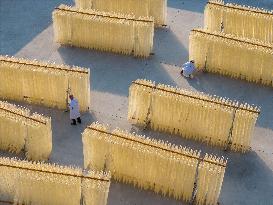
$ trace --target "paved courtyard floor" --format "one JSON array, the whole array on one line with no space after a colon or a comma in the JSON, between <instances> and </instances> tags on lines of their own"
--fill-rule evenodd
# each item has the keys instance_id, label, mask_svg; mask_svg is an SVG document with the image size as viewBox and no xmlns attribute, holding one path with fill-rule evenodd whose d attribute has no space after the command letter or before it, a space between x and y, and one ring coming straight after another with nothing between
<instances>
[{"instance_id":1,"label":"paved courtyard floor","mask_svg":"<svg viewBox=\"0 0 273 205\"><path fill-rule=\"evenodd\" d=\"M178 145L183 145L228 158L228 163L219 201L221 205L273 205L273 92L272 87L267 87L208 73L200 75L192 80L183 79L179 74L180 70L177 66L188 60L188 37L191 29L203 26L203 12L206 0L168 0L168 27L156 29L154 41L154 55L145 60L132 57L100 52L92 50L61 46L54 42L51 15L52 10L61 3L74 4L69 0L0 0L0 54L5 54L28 58L80 66L90 68L91 72L91 111L83 114L83 124L75 127L70 126L69 114L59 110L24 104L16 102L30 108L32 112L36 111L52 117L53 139L53 151L49 162L83 167L83 159L81 134L87 125L95 121L108 124L113 128L118 127L157 138L167 140ZM127 121L128 98L128 88L133 80L143 78L192 90L199 91L261 106L261 113L255 128L251 146L252 150L246 154L227 152L202 144L184 139L178 136L172 136L147 130L143 131L132 125ZM186 203L158 195L150 191L143 191L130 185L112 182L107 205L180 205ZM236 0L237 3L246 3L250 5L273 9L273 0L260 1L250 0ZM11 156L10 154L1 152L0 156Z\"/></svg>"}]
</instances>

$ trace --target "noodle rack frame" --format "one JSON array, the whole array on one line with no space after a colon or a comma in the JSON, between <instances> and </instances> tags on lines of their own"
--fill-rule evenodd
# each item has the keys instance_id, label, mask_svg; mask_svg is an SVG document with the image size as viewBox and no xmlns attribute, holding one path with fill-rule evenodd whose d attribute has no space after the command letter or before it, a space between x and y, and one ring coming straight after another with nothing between
<instances>
[{"instance_id":1,"label":"noodle rack frame","mask_svg":"<svg viewBox=\"0 0 273 205\"><path fill-rule=\"evenodd\" d=\"M203 158L201 158L180 152L165 148L159 146L153 145L143 142L142 142L138 140L131 139L120 135L105 131L100 130L89 126L86 128L100 132L104 134L106 134L110 135L124 139L135 142L155 148L170 152L175 154L182 155L186 157L192 158L198 160L198 162L205 162L209 163L223 167L226 167L226 163L220 163L214 162L210 160L207 160Z\"/></svg>"}]
</instances>

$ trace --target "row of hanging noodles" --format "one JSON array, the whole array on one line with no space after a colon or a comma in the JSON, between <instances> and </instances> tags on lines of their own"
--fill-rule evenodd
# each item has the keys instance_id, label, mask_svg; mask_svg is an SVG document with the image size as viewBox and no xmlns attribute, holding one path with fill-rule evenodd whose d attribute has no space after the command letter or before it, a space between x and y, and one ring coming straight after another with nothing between
<instances>
[{"instance_id":1,"label":"row of hanging noodles","mask_svg":"<svg viewBox=\"0 0 273 205\"><path fill-rule=\"evenodd\" d=\"M140 57L148 57L152 51L153 46L154 26L154 22L152 17L143 17L135 18L134 16L117 13L104 12L87 9L89 10L74 7L70 7L65 5L61 5L53 11L53 20L55 41L61 44L71 45L74 46L118 53Z\"/></svg>"},{"instance_id":2,"label":"row of hanging noodles","mask_svg":"<svg viewBox=\"0 0 273 205\"><path fill-rule=\"evenodd\" d=\"M227 34L232 34L239 37L250 38L257 39L266 43L273 44L273 11L269 11L262 9L243 6L230 3L225 4L223 1L215 0L210 0L206 6L204 14L204 28L211 32L223 32Z\"/></svg>"},{"instance_id":3,"label":"row of hanging noodles","mask_svg":"<svg viewBox=\"0 0 273 205\"><path fill-rule=\"evenodd\" d=\"M157 193L174 197L175 199L187 201L188 202L192 200L193 193L197 189L198 197L198 204L216 204L219 196L225 172L226 160L213 156L206 155L204 159L200 158L200 152L187 148L181 146L177 146L161 140L152 139L147 137L129 133L118 128L110 132L107 126L97 123L92 123L83 133L84 167L98 170L105 169L111 172L113 178L124 183L129 183L140 188L152 190ZM198 183L195 190L194 183Z\"/></svg>"},{"instance_id":4,"label":"row of hanging noodles","mask_svg":"<svg viewBox=\"0 0 273 205\"><path fill-rule=\"evenodd\" d=\"M167 16L167 0L141 0L143 1L135 0L75 0L76 7L77 7L85 9L92 9L107 12L114 12L127 14L134 15L135 17L152 16L154 19L156 27L157 26L161 26L166 24Z\"/></svg>"},{"instance_id":5,"label":"row of hanging noodles","mask_svg":"<svg viewBox=\"0 0 273 205\"><path fill-rule=\"evenodd\" d=\"M52 140L51 119L37 113L30 114L30 110L11 104L6 102L0 101L0 149L3 150L15 153L18 153L25 149L25 155L28 160L48 160L52 150Z\"/></svg>"},{"instance_id":6,"label":"row of hanging noodles","mask_svg":"<svg viewBox=\"0 0 273 205\"><path fill-rule=\"evenodd\" d=\"M77 205L81 204L81 200L85 205L106 205L107 201L110 184L110 173L101 171L85 171L84 173L82 169L75 167L62 166L55 164L48 164L40 162L32 162L24 161L14 158L8 158L0 157L0 196L6 199L14 202L14 204L34 205Z\"/></svg>"},{"instance_id":7,"label":"row of hanging noodles","mask_svg":"<svg viewBox=\"0 0 273 205\"><path fill-rule=\"evenodd\" d=\"M260 111L257 107L252 106L248 104L241 104L235 101L220 97L207 95L202 93L194 92L161 84L155 85L155 83L150 81L140 79L133 82L129 89L129 97L128 120L134 124L144 126L148 126L154 130L165 132L182 136L188 139L193 139L215 146L226 148L230 147L232 150L244 152L249 150L252 135L255 124Z\"/></svg>"},{"instance_id":8,"label":"row of hanging noodles","mask_svg":"<svg viewBox=\"0 0 273 205\"><path fill-rule=\"evenodd\" d=\"M236 37L223 33L209 32L197 29L191 31L190 35L189 58L195 61L196 69L201 69L205 68L206 71L217 73L235 78L243 79L251 82L260 83L266 85L273 86L273 45L263 43L257 40L249 40Z\"/></svg>"},{"instance_id":9,"label":"row of hanging noodles","mask_svg":"<svg viewBox=\"0 0 273 205\"><path fill-rule=\"evenodd\" d=\"M88 111L90 104L90 72L88 69L77 67L72 67L65 65L58 65L50 63L27 59L4 56L0 56L0 67L1 71L0 80L0 98L5 99L21 101L26 101L30 103L39 104L49 107L56 107L60 109L67 109L68 95L73 94L78 99L81 111Z\"/></svg>"}]
</instances>

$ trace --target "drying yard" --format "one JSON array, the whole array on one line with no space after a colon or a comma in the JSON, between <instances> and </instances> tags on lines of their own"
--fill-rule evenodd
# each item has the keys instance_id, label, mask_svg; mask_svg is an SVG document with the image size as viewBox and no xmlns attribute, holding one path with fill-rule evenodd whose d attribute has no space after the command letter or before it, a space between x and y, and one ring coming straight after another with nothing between
<instances>
[{"instance_id":1,"label":"drying yard","mask_svg":"<svg viewBox=\"0 0 273 205\"><path fill-rule=\"evenodd\" d=\"M52 15L53 10L61 4L71 5L75 3L71 0L0 0L0 55L6 55L33 60L35 59L52 63L83 67L88 69L90 73L90 110L82 113L82 124L75 126L70 125L69 113L59 109L10 100L7 102L24 106L32 113L36 112L51 118L52 136L52 151L48 162L57 164L84 168L84 163L82 135L87 126L96 121L100 123L109 125L112 131L117 127L132 133L149 136L158 140L164 140L176 145L180 145L201 151L201 158L206 153L227 159L227 163L221 191L218 201L220 205L273 205L273 94L272 85L263 85L208 72L197 74L193 80L182 77L180 73L182 64L189 60L189 36L192 29L203 28L204 20L204 10L207 2L203 0L168 0L166 27L155 28L152 53L148 58L139 58L132 55L124 55L63 45L55 42ZM138 79L145 79L180 88L226 98L259 107L260 111L253 133L250 145L250 151L243 153L229 150L225 151L220 147L216 147L176 135L154 131L150 128L144 129L131 123L128 119L129 89L131 83ZM192 204L181 200L176 200L172 197L165 196L127 184L111 180L107 205L165 205ZM229 2L273 10L273 0L230 0ZM20 159L25 159L25 155L22 151L18 154L0 151L0 157L16 157ZM0 201L12 201L8 197L0 193ZM195 123L196 128L201 125ZM0 177L4 173L0 170ZM130 165L130 161L124 163ZM44 96L49 94L45 91Z\"/></svg>"}]
</instances>

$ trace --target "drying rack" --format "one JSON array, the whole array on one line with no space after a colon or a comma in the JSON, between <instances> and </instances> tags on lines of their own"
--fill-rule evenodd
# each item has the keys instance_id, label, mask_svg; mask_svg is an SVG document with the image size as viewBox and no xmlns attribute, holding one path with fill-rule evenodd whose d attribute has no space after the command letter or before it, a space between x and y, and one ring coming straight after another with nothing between
<instances>
[{"instance_id":1,"label":"drying rack","mask_svg":"<svg viewBox=\"0 0 273 205\"><path fill-rule=\"evenodd\" d=\"M166 151L176 154L191 158L198 160L200 162L205 162L217 165L222 167L226 167L226 163L221 163L213 162L213 161L202 158L195 156L190 155L185 153L162 147L150 144L142 141L129 138L119 135L109 132L97 129L89 126L89 127L86 128L99 132L100 132L104 134L111 135L120 138L125 139L131 141L137 142L137 143L153 147L154 148L160 149Z\"/></svg>"},{"instance_id":2,"label":"drying rack","mask_svg":"<svg viewBox=\"0 0 273 205\"><path fill-rule=\"evenodd\" d=\"M200 100L203 101L212 103L220 105L237 109L246 111L255 113L260 114L260 111L258 110L244 108L240 106L232 105L231 104L218 102L211 100L197 97L197 96L190 95L168 90L161 88L156 87L158 86L152 86L136 82L136 81L131 82L134 84L140 85L146 87L152 88L158 90L170 93L187 97Z\"/></svg>"}]
</instances>

